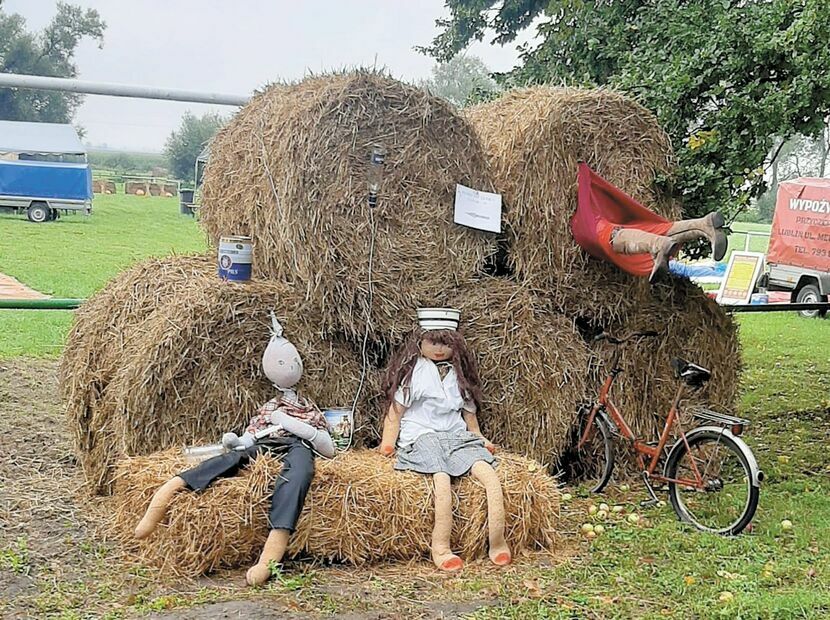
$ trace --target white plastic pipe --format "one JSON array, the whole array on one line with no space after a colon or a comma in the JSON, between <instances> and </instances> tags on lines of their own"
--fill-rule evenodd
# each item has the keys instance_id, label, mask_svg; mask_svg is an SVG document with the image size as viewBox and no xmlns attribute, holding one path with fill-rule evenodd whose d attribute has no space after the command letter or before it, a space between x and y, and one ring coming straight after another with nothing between
<instances>
[{"instance_id":1,"label":"white plastic pipe","mask_svg":"<svg viewBox=\"0 0 830 620\"><path fill-rule=\"evenodd\" d=\"M123 97L189 102L222 105L241 106L246 104L250 100L250 96L215 93L206 93L183 90L111 83L93 82L65 78L47 77L17 74L0 73L0 88L16 88L40 90L46 90Z\"/></svg>"}]
</instances>

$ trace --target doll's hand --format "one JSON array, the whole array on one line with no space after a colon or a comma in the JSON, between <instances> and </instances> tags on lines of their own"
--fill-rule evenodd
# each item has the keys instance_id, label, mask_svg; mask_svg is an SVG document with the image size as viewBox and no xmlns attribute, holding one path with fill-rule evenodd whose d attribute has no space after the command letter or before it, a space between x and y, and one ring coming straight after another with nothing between
<instances>
[{"instance_id":1,"label":"doll's hand","mask_svg":"<svg viewBox=\"0 0 830 620\"><path fill-rule=\"evenodd\" d=\"M238 434L231 432L223 434L221 443L225 449L232 450L241 444L240 439L237 435Z\"/></svg>"},{"instance_id":2,"label":"doll's hand","mask_svg":"<svg viewBox=\"0 0 830 620\"><path fill-rule=\"evenodd\" d=\"M243 434L241 437L232 432L228 432L223 435L222 442L223 447L228 450L234 450L240 447L248 448L254 445L255 441L254 437L248 433Z\"/></svg>"},{"instance_id":3,"label":"doll's hand","mask_svg":"<svg viewBox=\"0 0 830 620\"><path fill-rule=\"evenodd\" d=\"M484 446L490 453L494 455L496 452L497 446L488 440L484 438Z\"/></svg>"},{"instance_id":4,"label":"doll's hand","mask_svg":"<svg viewBox=\"0 0 830 620\"><path fill-rule=\"evenodd\" d=\"M394 446L386 445L381 444L378 448L378 450L384 457L390 457L395 454L395 450Z\"/></svg>"}]
</instances>

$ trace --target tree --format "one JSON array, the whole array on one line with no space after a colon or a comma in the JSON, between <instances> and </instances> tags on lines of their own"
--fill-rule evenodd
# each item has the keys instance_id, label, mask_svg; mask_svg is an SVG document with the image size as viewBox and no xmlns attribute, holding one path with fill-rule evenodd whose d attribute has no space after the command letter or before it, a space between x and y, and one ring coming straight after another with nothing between
<instances>
[{"instance_id":1,"label":"tree","mask_svg":"<svg viewBox=\"0 0 830 620\"><path fill-rule=\"evenodd\" d=\"M55 77L77 77L77 68L73 61L76 48L83 38L88 37L98 41L99 47L103 45L103 35L106 25L95 10L89 9L85 11L74 5L58 2L56 15L42 32L36 34L26 31L25 21L20 15L0 13L0 72ZM48 91L2 88L0 92L0 120L11 120L67 123L71 121L82 100L80 95Z\"/></svg>"},{"instance_id":2,"label":"tree","mask_svg":"<svg viewBox=\"0 0 830 620\"><path fill-rule=\"evenodd\" d=\"M215 113L210 113L197 117L188 111L183 115L180 127L168 136L165 146L165 153L170 171L177 178L189 181L194 181L194 170L197 157L210 140L225 123L226 119Z\"/></svg>"},{"instance_id":3,"label":"tree","mask_svg":"<svg viewBox=\"0 0 830 620\"><path fill-rule=\"evenodd\" d=\"M674 184L682 196L687 217L718 209L733 215L766 189L763 165L774 143L798 133L813 137L821 131L830 108L830 49L826 44L827 25L830 21L830 3L820 0L549 0L446 0L452 18L436 22L443 30L424 51L443 61L492 29L497 43L507 43L536 19L541 43L523 48L522 65L501 79L507 84L560 83L612 87L631 94L654 112L671 137L678 161L678 176Z\"/></svg>"},{"instance_id":4,"label":"tree","mask_svg":"<svg viewBox=\"0 0 830 620\"><path fill-rule=\"evenodd\" d=\"M435 65L432 69L432 75L430 79L419 82L421 86L428 89L432 94L446 99L455 105L460 107L486 99L498 91L498 86L483 61L478 57L459 54L446 62Z\"/></svg>"}]
</instances>

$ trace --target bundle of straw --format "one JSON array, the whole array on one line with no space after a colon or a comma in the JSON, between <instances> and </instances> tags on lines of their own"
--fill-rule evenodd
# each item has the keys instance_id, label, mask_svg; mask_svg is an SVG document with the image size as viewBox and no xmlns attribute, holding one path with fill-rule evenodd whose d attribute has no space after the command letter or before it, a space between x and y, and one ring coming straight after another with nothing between
<instances>
[{"instance_id":1,"label":"bundle of straw","mask_svg":"<svg viewBox=\"0 0 830 620\"><path fill-rule=\"evenodd\" d=\"M314 302L324 328L339 331L356 340L362 338L367 315L373 336L394 337L411 324L399 319L440 291L451 289L478 274L495 248L494 235L453 225L453 205L457 182L481 190L492 190L483 153L472 128L447 102L378 73L359 72L308 78L297 84L271 87L253 99L215 139L205 178L201 222L213 244L227 234L249 234L254 244L253 269L258 276L293 284ZM375 146L386 152L375 208L369 208L370 156ZM376 302L370 304L369 281Z\"/></svg>"},{"instance_id":2,"label":"bundle of straw","mask_svg":"<svg viewBox=\"0 0 830 620\"><path fill-rule=\"evenodd\" d=\"M304 360L304 374L299 388L322 407L351 407L361 379L361 359L342 336L323 334L314 306L290 286L256 280L245 283L224 282L215 275L215 263L202 258L175 258L145 262L122 274L80 309L62 361L61 385L77 453L92 493L109 493L115 463L120 456L148 454L170 446L215 442L227 431L241 432L258 407L278 394L262 374L261 359L270 337L270 312L274 312L285 328L285 334L298 348ZM363 430L355 438L358 444L372 436L372 425L365 423L374 407L379 389L379 373L369 366L356 410L355 425Z\"/></svg>"},{"instance_id":3,"label":"bundle of straw","mask_svg":"<svg viewBox=\"0 0 830 620\"><path fill-rule=\"evenodd\" d=\"M280 469L279 460L263 455L235 477L221 480L202 493L181 492L172 502L166 521L150 539L138 543L132 533L158 485L190 466L179 452L169 451L142 457L126 458L119 462L112 500L112 533L143 564L182 576L195 576L223 567L241 567L255 562L268 534L267 516L272 488ZM358 564L393 559L407 560L428 555L433 521L434 501L430 476L392 470L393 460L370 451L347 452L330 461L318 459L315 476L289 550L289 557L301 554L327 560ZM555 480L542 472L532 460L509 454L498 454L497 472L502 483L507 520L506 537L515 554L525 549L554 549L560 496ZM454 516L453 548L467 559L486 553L486 497L483 487L468 475L453 485Z\"/></svg>"}]
</instances>

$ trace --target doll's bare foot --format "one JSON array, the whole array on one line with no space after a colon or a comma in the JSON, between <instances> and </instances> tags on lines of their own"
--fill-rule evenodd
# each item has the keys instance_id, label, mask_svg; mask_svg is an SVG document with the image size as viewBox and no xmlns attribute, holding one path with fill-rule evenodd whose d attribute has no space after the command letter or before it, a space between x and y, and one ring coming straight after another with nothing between
<instances>
[{"instance_id":1,"label":"doll's bare foot","mask_svg":"<svg viewBox=\"0 0 830 620\"><path fill-rule=\"evenodd\" d=\"M158 525L164 517L172 499L175 494L186 486L185 482L181 477L176 476L165 483L156 491L145 514L137 526L134 533L135 537L140 540L148 537L154 532Z\"/></svg>"},{"instance_id":2,"label":"doll's bare foot","mask_svg":"<svg viewBox=\"0 0 830 620\"><path fill-rule=\"evenodd\" d=\"M263 565L258 563L249 569L246 574L246 580L249 585L254 586L259 586L265 584L270 578L271 574L269 566L267 564Z\"/></svg>"},{"instance_id":3,"label":"doll's bare foot","mask_svg":"<svg viewBox=\"0 0 830 620\"><path fill-rule=\"evenodd\" d=\"M247 583L252 586L258 586L267 582L271 575L270 566L271 562L279 563L282 559L287 547L290 531L283 529L273 529L270 532L258 562L253 567L249 569L246 575Z\"/></svg>"},{"instance_id":4,"label":"doll's bare foot","mask_svg":"<svg viewBox=\"0 0 830 620\"><path fill-rule=\"evenodd\" d=\"M456 572L462 569L464 565L464 561L450 551L443 553L432 552L432 558L435 565L440 569L447 572Z\"/></svg>"},{"instance_id":5,"label":"doll's bare foot","mask_svg":"<svg viewBox=\"0 0 830 620\"><path fill-rule=\"evenodd\" d=\"M494 564L500 566L507 566L512 560L512 555L508 545L503 541L501 545L493 546L491 545L489 552L489 557Z\"/></svg>"}]
</instances>

